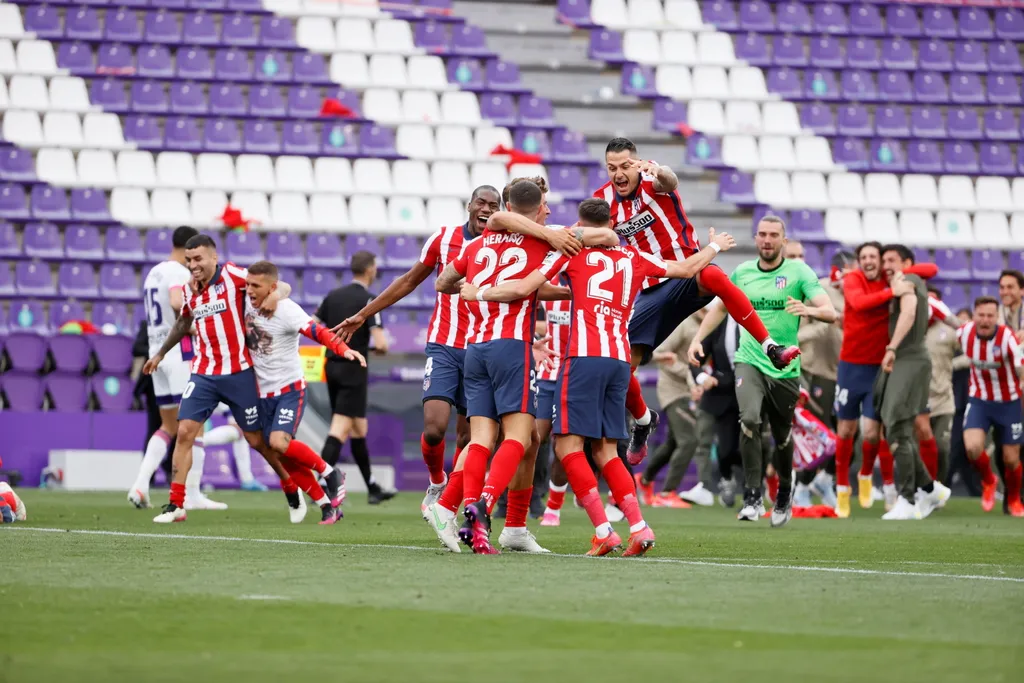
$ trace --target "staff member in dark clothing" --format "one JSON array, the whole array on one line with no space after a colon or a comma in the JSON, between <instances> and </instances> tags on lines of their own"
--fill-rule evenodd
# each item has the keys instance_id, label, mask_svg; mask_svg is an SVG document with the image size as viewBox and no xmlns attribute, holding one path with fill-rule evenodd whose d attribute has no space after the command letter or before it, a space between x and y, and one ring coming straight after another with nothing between
<instances>
[{"instance_id":1,"label":"staff member in dark clothing","mask_svg":"<svg viewBox=\"0 0 1024 683\"><path fill-rule=\"evenodd\" d=\"M383 489L373 478L366 444L367 428L368 369L349 362L328 350L325 371L329 395L333 413L328 436L322 451L322 458L333 466L338 462L344 442L349 440L353 458L367 486L369 504L378 504L395 496L395 491ZM367 251L358 251L351 258L353 282L330 291L315 312L315 318L331 328L360 311L373 297L368 288L377 277L376 255ZM388 351L388 342L378 314L353 333L347 345L369 359L369 344L372 336L376 353L383 354Z\"/></svg>"}]
</instances>

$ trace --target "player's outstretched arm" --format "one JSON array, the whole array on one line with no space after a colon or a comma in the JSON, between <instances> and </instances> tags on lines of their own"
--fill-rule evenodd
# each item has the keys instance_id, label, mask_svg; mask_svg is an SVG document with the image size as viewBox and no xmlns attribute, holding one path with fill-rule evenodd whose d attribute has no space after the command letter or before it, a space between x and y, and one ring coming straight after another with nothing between
<instances>
[{"instance_id":1,"label":"player's outstretched arm","mask_svg":"<svg viewBox=\"0 0 1024 683\"><path fill-rule=\"evenodd\" d=\"M539 270L535 270L525 278L506 282L500 285L481 288L469 283L464 283L461 290L462 297L467 300L509 302L525 298L542 287L549 278Z\"/></svg>"},{"instance_id":2,"label":"player's outstretched arm","mask_svg":"<svg viewBox=\"0 0 1024 683\"><path fill-rule=\"evenodd\" d=\"M619 239L616 233L612 229L608 228L582 227L576 226L568 230L582 230L582 233L576 233L586 247L605 247L607 248L619 246Z\"/></svg>"},{"instance_id":3,"label":"player's outstretched arm","mask_svg":"<svg viewBox=\"0 0 1024 683\"><path fill-rule=\"evenodd\" d=\"M365 358L358 352L352 349L345 343L341 341L334 335L333 331L318 321L311 319L306 325L299 329L299 333L308 338L321 344L338 355L350 360L358 362L361 366L365 367Z\"/></svg>"},{"instance_id":4,"label":"player's outstretched arm","mask_svg":"<svg viewBox=\"0 0 1024 683\"><path fill-rule=\"evenodd\" d=\"M148 360L143 367L143 374L152 374L169 350L179 343L184 337L188 335L193 323L193 317L189 310L183 310L176 319L164 343L161 347L157 354Z\"/></svg>"},{"instance_id":5,"label":"player's outstretched arm","mask_svg":"<svg viewBox=\"0 0 1024 683\"><path fill-rule=\"evenodd\" d=\"M653 161L639 161L638 164L642 173L653 176L654 178L653 185L655 192L662 193L667 193L675 191L678 187L678 179L676 175L669 167L660 165Z\"/></svg>"},{"instance_id":6,"label":"player's outstretched arm","mask_svg":"<svg viewBox=\"0 0 1024 683\"><path fill-rule=\"evenodd\" d=\"M700 366L705 355L703 349L703 342L722 322L726 318L727 311L721 299L716 299L708 311L704 319L701 323L690 345L687 354L688 360L692 366Z\"/></svg>"},{"instance_id":7,"label":"player's outstretched arm","mask_svg":"<svg viewBox=\"0 0 1024 683\"><path fill-rule=\"evenodd\" d=\"M463 274L459 273L453 264L449 263L435 282L435 290L441 293L450 294L459 294L459 282L464 278Z\"/></svg>"},{"instance_id":8,"label":"player's outstretched arm","mask_svg":"<svg viewBox=\"0 0 1024 683\"><path fill-rule=\"evenodd\" d=\"M519 214L507 211L500 211L491 215L488 219L488 229L494 232L510 232L527 235L548 243L551 248L569 256L575 255L582 247L583 233L561 230L553 230L537 223Z\"/></svg>"},{"instance_id":9,"label":"player's outstretched arm","mask_svg":"<svg viewBox=\"0 0 1024 683\"><path fill-rule=\"evenodd\" d=\"M432 269L417 261L407 272L397 278L382 292L366 304L359 312L347 318L331 330L336 335L343 341L347 342L355 332L363 325L365 321L412 293L429 275Z\"/></svg>"},{"instance_id":10,"label":"player's outstretched arm","mask_svg":"<svg viewBox=\"0 0 1024 683\"><path fill-rule=\"evenodd\" d=\"M665 263L666 274L668 278L683 279L693 277L709 264L717 256L720 251L727 251L735 246L735 239L727 233L716 233L714 228L709 228L709 244L695 254L683 261L671 261Z\"/></svg>"}]
</instances>

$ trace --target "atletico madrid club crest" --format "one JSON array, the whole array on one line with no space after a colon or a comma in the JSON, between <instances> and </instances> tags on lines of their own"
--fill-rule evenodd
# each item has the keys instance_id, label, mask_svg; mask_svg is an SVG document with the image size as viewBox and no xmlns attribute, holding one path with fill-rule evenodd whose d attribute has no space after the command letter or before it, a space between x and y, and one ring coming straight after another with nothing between
<instances>
[{"instance_id":1,"label":"atletico madrid club crest","mask_svg":"<svg viewBox=\"0 0 1024 683\"><path fill-rule=\"evenodd\" d=\"M431 384L431 378L429 377L425 377L423 383L423 391L427 391L429 388Z\"/></svg>"},{"instance_id":2,"label":"atletico madrid club crest","mask_svg":"<svg viewBox=\"0 0 1024 683\"><path fill-rule=\"evenodd\" d=\"M776 276L775 280L775 284L776 288L781 290L785 288L787 284L787 277L783 276Z\"/></svg>"}]
</instances>

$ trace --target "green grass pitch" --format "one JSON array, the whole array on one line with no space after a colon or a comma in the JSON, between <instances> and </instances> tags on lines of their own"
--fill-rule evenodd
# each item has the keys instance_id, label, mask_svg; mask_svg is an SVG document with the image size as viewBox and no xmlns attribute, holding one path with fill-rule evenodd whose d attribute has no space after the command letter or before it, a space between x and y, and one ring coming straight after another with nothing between
<instances>
[{"instance_id":1,"label":"green grass pitch","mask_svg":"<svg viewBox=\"0 0 1024 683\"><path fill-rule=\"evenodd\" d=\"M618 681L636 676L675 681L921 682L926 683L1019 681L1024 661L1024 521L981 512L976 500L956 500L924 522L882 523L880 504L847 520L795 520L783 530L739 522L724 509L646 510L658 543L645 560L580 558L589 547L590 530L584 514L569 504L558 529L531 527L556 556L475 556L443 553L418 511L418 496L408 494L374 509L354 495L341 524L320 528L313 508L303 525L290 525L281 494L218 493L230 511L190 513L187 523L159 527L150 521L155 511L136 511L118 494L76 494L22 489L30 520L0 528L0 682L171 681L178 683L249 681L458 682Z\"/></svg>"}]
</instances>

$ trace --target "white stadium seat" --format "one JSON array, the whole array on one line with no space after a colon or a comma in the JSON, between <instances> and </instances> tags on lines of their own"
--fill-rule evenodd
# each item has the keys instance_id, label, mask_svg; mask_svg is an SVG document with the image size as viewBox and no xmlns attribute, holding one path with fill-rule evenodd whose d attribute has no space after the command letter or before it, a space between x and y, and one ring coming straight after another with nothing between
<instances>
[{"instance_id":1,"label":"white stadium seat","mask_svg":"<svg viewBox=\"0 0 1024 683\"><path fill-rule=\"evenodd\" d=\"M428 199L427 206L427 225L433 229L444 226L450 226L462 224L466 219L466 212L462 201L452 198L435 198Z\"/></svg>"},{"instance_id":2,"label":"white stadium seat","mask_svg":"<svg viewBox=\"0 0 1024 683\"><path fill-rule=\"evenodd\" d=\"M10 98L6 83L6 79L0 76L0 111L3 111L9 108L10 104Z\"/></svg>"},{"instance_id":3,"label":"white stadium seat","mask_svg":"<svg viewBox=\"0 0 1024 683\"><path fill-rule=\"evenodd\" d=\"M730 99L729 81L725 68L717 66L695 66L692 71L694 97L698 99L725 100Z\"/></svg>"},{"instance_id":4,"label":"white stadium seat","mask_svg":"<svg viewBox=\"0 0 1024 683\"><path fill-rule=\"evenodd\" d=\"M947 211L939 211L936 217L936 231L938 243L943 245L966 246L972 245L974 238L971 217L966 211Z\"/></svg>"},{"instance_id":5,"label":"white stadium seat","mask_svg":"<svg viewBox=\"0 0 1024 683\"><path fill-rule=\"evenodd\" d=\"M710 135L723 135L726 130L724 113L720 102L712 100L694 100L688 104L688 123L696 131Z\"/></svg>"},{"instance_id":6,"label":"white stadium seat","mask_svg":"<svg viewBox=\"0 0 1024 683\"><path fill-rule=\"evenodd\" d=\"M420 88L436 90L445 90L449 88L447 76L443 60L435 55L416 55L409 58L406 66L408 82Z\"/></svg>"},{"instance_id":7,"label":"white stadium seat","mask_svg":"<svg viewBox=\"0 0 1024 683\"><path fill-rule=\"evenodd\" d=\"M758 203L779 207L787 207L792 205L792 195L789 174L781 171L758 171L754 177L754 194Z\"/></svg>"},{"instance_id":8,"label":"white stadium seat","mask_svg":"<svg viewBox=\"0 0 1024 683\"><path fill-rule=\"evenodd\" d=\"M865 241L878 241L884 243L890 243L895 236L899 234L899 226L895 211L888 209L867 209L862 214L862 221L863 237Z\"/></svg>"},{"instance_id":9,"label":"white stadium seat","mask_svg":"<svg viewBox=\"0 0 1024 683\"><path fill-rule=\"evenodd\" d=\"M291 156L280 156L274 161L275 179L275 185L279 191L310 192L315 185L311 160L307 157Z\"/></svg>"},{"instance_id":10,"label":"white stadium seat","mask_svg":"<svg viewBox=\"0 0 1024 683\"><path fill-rule=\"evenodd\" d=\"M791 138L786 136L764 136L759 139L759 156L762 168L778 169L791 171L797 168L796 158Z\"/></svg>"},{"instance_id":11,"label":"white stadium seat","mask_svg":"<svg viewBox=\"0 0 1024 683\"><path fill-rule=\"evenodd\" d=\"M116 160L116 171L118 184L125 186L151 187L155 188L161 185L157 179L156 165L152 153L140 150L126 150L118 153ZM192 185L178 185L189 189L194 186L194 182ZM191 155L186 155L189 160L191 165Z\"/></svg>"},{"instance_id":12,"label":"white stadium seat","mask_svg":"<svg viewBox=\"0 0 1024 683\"><path fill-rule=\"evenodd\" d=\"M999 247L1020 249L1024 243L1011 238L1010 228L1006 212L980 211L973 216L973 229L976 240L983 244Z\"/></svg>"},{"instance_id":13,"label":"white stadium seat","mask_svg":"<svg viewBox=\"0 0 1024 683\"><path fill-rule=\"evenodd\" d=\"M1009 181L1002 177L984 176L977 179L975 188L977 203L980 208L1010 213L1015 209ZM984 239L984 235L978 236Z\"/></svg>"},{"instance_id":14,"label":"white stadium seat","mask_svg":"<svg viewBox=\"0 0 1024 683\"><path fill-rule=\"evenodd\" d=\"M729 71L729 86L730 96L735 99L763 100L769 98L763 72L760 68L741 66L734 66Z\"/></svg>"},{"instance_id":15,"label":"white stadium seat","mask_svg":"<svg viewBox=\"0 0 1024 683\"><path fill-rule=\"evenodd\" d=\"M797 168L827 172L836 170L836 166L833 160L831 148L827 139L819 137L803 136L794 138L794 143Z\"/></svg>"},{"instance_id":16,"label":"white stadium seat","mask_svg":"<svg viewBox=\"0 0 1024 683\"><path fill-rule=\"evenodd\" d=\"M387 207L383 197L378 195L361 195L357 194L350 199L349 206L349 216L353 228L359 231L386 231L388 227L387 223L388 217Z\"/></svg>"},{"instance_id":17,"label":"white stadium seat","mask_svg":"<svg viewBox=\"0 0 1024 683\"><path fill-rule=\"evenodd\" d=\"M434 132L432 127L426 124L406 124L398 126L396 133L396 151L401 155L416 159L433 160L437 155L437 148L434 143Z\"/></svg>"},{"instance_id":18,"label":"white stadium seat","mask_svg":"<svg viewBox=\"0 0 1024 683\"><path fill-rule=\"evenodd\" d=\"M257 228L269 224L270 215L268 199L266 194L262 192L252 191L237 191L231 195L230 203L233 207L239 209L242 215L245 219L258 222Z\"/></svg>"},{"instance_id":19,"label":"white stadium seat","mask_svg":"<svg viewBox=\"0 0 1024 683\"><path fill-rule=\"evenodd\" d=\"M487 183L471 184L470 175L466 163L451 161L439 161L432 164L430 171L432 194L436 196L452 196L463 198L467 201L472 190L480 184Z\"/></svg>"},{"instance_id":20,"label":"white stadium seat","mask_svg":"<svg viewBox=\"0 0 1024 683\"><path fill-rule=\"evenodd\" d=\"M435 92L426 90L405 90L402 94L402 116L405 121L416 123L441 123L441 114L437 96Z\"/></svg>"},{"instance_id":21,"label":"white stadium seat","mask_svg":"<svg viewBox=\"0 0 1024 683\"><path fill-rule=\"evenodd\" d=\"M310 197L309 203L311 226L315 230L336 231L340 228L347 228L350 224L347 204L343 198L336 194L315 194Z\"/></svg>"},{"instance_id":22,"label":"white stadium seat","mask_svg":"<svg viewBox=\"0 0 1024 683\"><path fill-rule=\"evenodd\" d=\"M403 54L414 54L416 50L410 25L408 21L392 19L379 19L374 24L374 38L377 51L395 52Z\"/></svg>"},{"instance_id":23,"label":"white stadium seat","mask_svg":"<svg viewBox=\"0 0 1024 683\"><path fill-rule=\"evenodd\" d=\"M630 26L639 27L660 27L664 25L665 21L661 0L629 0L628 5L628 20Z\"/></svg>"},{"instance_id":24,"label":"white stadium seat","mask_svg":"<svg viewBox=\"0 0 1024 683\"><path fill-rule=\"evenodd\" d=\"M431 194L431 181L430 172L425 162L421 160L406 159L395 161L391 168L392 179L395 188L405 194L423 197Z\"/></svg>"},{"instance_id":25,"label":"white stadium seat","mask_svg":"<svg viewBox=\"0 0 1024 683\"><path fill-rule=\"evenodd\" d=\"M938 191L941 207L948 210L972 211L979 207L975 198L973 181L968 176L949 175L939 176Z\"/></svg>"},{"instance_id":26,"label":"white stadium seat","mask_svg":"<svg viewBox=\"0 0 1024 683\"><path fill-rule=\"evenodd\" d=\"M47 84L43 76L27 75L16 75L11 78L8 88L11 108L41 112L49 111L50 105Z\"/></svg>"},{"instance_id":27,"label":"white stadium seat","mask_svg":"<svg viewBox=\"0 0 1024 683\"><path fill-rule=\"evenodd\" d=\"M159 185L165 187L178 187L186 189L192 189L200 186L197 180L196 157L184 152L160 152L156 158L156 172ZM232 178L234 175L234 169L232 164L231 169ZM206 155L200 155L200 159Z\"/></svg>"},{"instance_id":28,"label":"white stadium seat","mask_svg":"<svg viewBox=\"0 0 1024 683\"><path fill-rule=\"evenodd\" d=\"M824 222L826 236L831 240L849 244L864 242L860 214L856 209L833 208L826 211Z\"/></svg>"},{"instance_id":29,"label":"white stadium seat","mask_svg":"<svg viewBox=\"0 0 1024 683\"><path fill-rule=\"evenodd\" d=\"M655 74L655 86L658 93L675 100L691 100L694 95L693 85L689 67L677 65L662 65L657 68Z\"/></svg>"},{"instance_id":30,"label":"white stadium seat","mask_svg":"<svg viewBox=\"0 0 1024 683\"><path fill-rule=\"evenodd\" d=\"M299 16L302 12L302 4L301 0L264 0L263 5L265 9L279 15L286 16Z\"/></svg>"},{"instance_id":31,"label":"white stadium seat","mask_svg":"<svg viewBox=\"0 0 1024 683\"><path fill-rule=\"evenodd\" d=\"M335 28L329 19L321 17L300 17L296 23L296 43L305 49L315 52L334 52L337 47Z\"/></svg>"},{"instance_id":32,"label":"white stadium seat","mask_svg":"<svg viewBox=\"0 0 1024 683\"><path fill-rule=\"evenodd\" d=\"M790 102L775 102L769 101L762 104L762 117L765 134L770 134L798 136L802 133L798 112L794 104Z\"/></svg>"},{"instance_id":33,"label":"white stadium seat","mask_svg":"<svg viewBox=\"0 0 1024 683\"><path fill-rule=\"evenodd\" d=\"M665 0L664 13L666 23L679 28L694 31L700 31L703 27L703 18L697 0Z\"/></svg>"},{"instance_id":34,"label":"white stadium seat","mask_svg":"<svg viewBox=\"0 0 1024 683\"><path fill-rule=\"evenodd\" d=\"M910 244L924 246L931 246L937 243L934 214L930 210L916 209L907 209L900 212L899 219L899 239L903 240Z\"/></svg>"},{"instance_id":35,"label":"white stadium seat","mask_svg":"<svg viewBox=\"0 0 1024 683\"><path fill-rule=\"evenodd\" d=\"M14 49L12 42L8 39L4 38L0 38L0 75L5 74L11 74L18 73L18 67ZM16 6L14 11L18 11Z\"/></svg>"},{"instance_id":36,"label":"white stadium seat","mask_svg":"<svg viewBox=\"0 0 1024 683\"><path fill-rule=\"evenodd\" d=\"M337 48L341 50L364 54L373 53L376 49L373 28L371 22L364 18L342 18L337 21L335 34Z\"/></svg>"},{"instance_id":37,"label":"white stadium seat","mask_svg":"<svg viewBox=\"0 0 1024 683\"><path fill-rule=\"evenodd\" d=\"M339 158L319 157L314 162L315 189L320 192L335 192L343 194L351 194L354 190L351 162L347 159Z\"/></svg>"},{"instance_id":38,"label":"white stadium seat","mask_svg":"<svg viewBox=\"0 0 1024 683\"><path fill-rule=\"evenodd\" d=\"M485 159L491 157L491 152L496 146L501 145L511 149L513 142L512 137L508 129L501 127L493 127L491 128L481 128L476 131L475 140L475 150L476 158L481 159Z\"/></svg>"},{"instance_id":39,"label":"white stadium seat","mask_svg":"<svg viewBox=\"0 0 1024 683\"><path fill-rule=\"evenodd\" d=\"M58 186L72 186L78 184L78 176L74 154L70 149L61 147L39 149L36 159L36 172L40 180Z\"/></svg>"},{"instance_id":40,"label":"white stadium seat","mask_svg":"<svg viewBox=\"0 0 1024 683\"><path fill-rule=\"evenodd\" d=\"M83 113L91 110L92 108L85 82L82 78L74 77L53 77L49 83L49 99L51 109L57 109L65 111L73 111Z\"/></svg>"},{"instance_id":41,"label":"white stadium seat","mask_svg":"<svg viewBox=\"0 0 1024 683\"><path fill-rule=\"evenodd\" d=\"M362 89L372 86L366 56L356 53L337 53L331 56L329 71L331 80L354 89Z\"/></svg>"},{"instance_id":42,"label":"white stadium seat","mask_svg":"<svg viewBox=\"0 0 1024 683\"><path fill-rule=\"evenodd\" d=\"M238 156L235 163L237 186L240 190L247 190L258 191L262 193L269 193L277 190L273 162L269 156L254 154L244 154Z\"/></svg>"},{"instance_id":43,"label":"white stadium seat","mask_svg":"<svg viewBox=\"0 0 1024 683\"><path fill-rule=\"evenodd\" d=\"M730 67L736 64L736 60L731 36L726 33L708 32L698 34L697 41L698 63L705 65L716 65Z\"/></svg>"},{"instance_id":44,"label":"white stadium seat","mask_svg":"<svg viewBox=\"0 0 1024 683\"><path fill-rule=\"evenodd\" d=\"M623 38L623 53L626 60L643 64L657 65L662 62L659 36L657 32L652 30L632 29L625 32Z\"/></svg>"},{"instance_id":45,"label":"white stadium seat","mask_svg":"<svg viewBox=\"0 0 1024 683\"><path fill-rule=\"evenodd\" d=\"M190 197L190 206L192 218L192 224L199 226L220 224L220 218L228 202L225 191L204 188L193 191Z\"/></svg>"},{"instance_id":46,"label":"white stadium seat","mask_svg":"<svg viewBox=\"0 0 1024 683\"><path fill-rule=\"evenodd\" d=\"M409 87L410 81L406 69L406 62L403 56L395 54L377 54L370 57L369 62L370 80L375 87L383 87L401 89ZM412 81L412 85L420 86Z\"/></svg>"},{"instance_id":47,"label":"white stadium seat","mask_svg":"<svg viewBox=\"0 0 1024 683\"><path fill-rule=\"evenodd\" d=\"M43 130L47 146L64 146L74 148L81 148L85 143L80 119L77 114L66 112L49 112L43 116Z\"/></svg>"},{"instance_id":48,"label":"white stadium seat","mask_svg":"<svg viewBox=\"0 0 1024 683\"><path fill-rule=\"evenodd\" d=\"M1015 211L1024 211L1024 177L1018 177L1013 180L1012 187L1012 195Z\"/></svg>"},{"instance_id":49,"label":"white stadium seat","mask_svg":"<svg viewBox=\"0 0 1024 683\"><path fill-rule=\"evenodd\" d=\"M389 198L388 205L388 224L391 231L403 234L423 234L428 233L427 222L423 199L419 197L398 196Z\"/></svg>"},{"instance_id":50,"label":"white stadium seat","mask_svg":"<svg viewBox=\"0 0 1024 683\"><path fill-rule=\"evenodd\" d=\"M35 112L13 110L6 112L3 118L2 139L20 146L31 147L37 147L42 145L44 141L43 128L40 123L39 117Z\"/></svg>"},{"instance_id":51,"label":"white stadium seat","mask_svg":"<svg viewBox=\"0 0 1024 683\"><path fill-rule=\"evenodd\" d=\"M827 185L822 173L814 171L798 171L791 174L791 188L793 202L795 206L811 209L824 209L829 207Z\"/></svg>"},{"instance_id":52,"label":"white stadium seat","mask_svg":"<svg viewBox=\"0 0 1024 683\"><path fill-rule=\"evenodd\" d=\"M1010 236L1013 243L1018 245L1024 243L1024 212L1016 212L1012 214L1010 222Z\"/></svg>"},{"instance_id":53,"label":"white stadium seat","mask_svg":"<svg viewBox=\"0 0 1024 683\"><path fill-rule=\"evenodd\" d=\"M548 177L547 170L543 165L537 164L513 164L509 170L509 178L526 177L543 177L546 181ZM502 188L496 186L500 193Z\"/></svg>"},{"instance_id":54,"label":"white stadium seat","mask_svg":"<svg viewBox=\"0 0 1024 683\"><path fill-rule=\"evenodd\" d=\"M481 118L478 99L474 93L461 91L443 93L440 100L442 120L446 123L470 126L478 126L481 122Z\"/></svg>"},{"instance_id":55,"label":"white stadium seat","mask_svg":"<svg viewBox=\"0 0 1024 683\"><path fill-rule=\"evenodd\" d=\"M196 159L197 187L218 189L226 191L232 191L240 187L236 179L234 160L230 155L219 153L207 153L198 155Z\"/></svg>"},{"instance_id":56,"label":"white stadium seat","mask_svg":"<svg viewBox=\"0 0 1024 683\"><path fill-rule=\"evenodd\" d=\"M828 175L828 193L832 207L839 207L862 208L865 204L865 200L861 176L852 173L839 172Z\"/></svg>"},{"instance_id":57,"label":"white stadium seat","mask_svg":"<svg viewBox=\"0 0 1024 683\"><path fill-rule=\"evenodd\" d=\"M903 176L901 183L902 189L903 207L908 208L920 208L934 211L939 208L938 190L933 176L918 174L909 174Z\"/></svg>"},{"instance_id":58,"label":"white stadium seat","mask_svg":"<svg viewBox=\"0 0 1024 683\"><path fill-rule=\"evenodd\" d=\"M184 189L172 189L164 188L153 190L151 197L152 214L158 221L168 225L178 225L191 223L191 211L187 194Z\"/></svg>"},{"instance_id":59,"label":"white stadium seat","mask_svg":"<svg viewBox=\"0 0 1024 683\"><path fill-rule=\"evenodd\" d=\"M755 135L760 134L762 130L761 108L757 103L745 101L730 101L725 104L725 115L727 132L732 133Z\"/></svg>"},{"instance_id":60,"label":"white stadium seat","mask_svg":"<svg viewBox=\"0 0 1024 683\"><path fill-rule=\"evenodd\" d=\"M364 158L355 161L353 165L353 176L355 180L355 193L365 193L386 195L392 193L394 186L392 182L391 171L387 161L382 159Z\"/></svg>"},{"instance_id":61,"label":"white stadium seat","mask_svg":"<svg viewBox=\"0 0 1024 683\"><path fill-rule=\"evenodd\" d=\"M697 46L694 34L688 31L666 31L661 33L661 63L693 65L698 64Z\"/></svg>"},{"instance_id":62,"label":"white stadium seat","mask_svg":"<svg viewBox=\"0 0 1024 683\"><path fill-rule=\"evenodd\" d=\"M629 26L629 18L625 0L591 0L591 19L593 23L615 29L621 29Z\"/></svg>"},{"instance_id":63,"label":"white stadium seat","mask_svg":"<svg viewBox=\"0 0 1024 683\"><path fill-rule=\"evenodd\" d=\"M152 221L148 193L142 188L127 188L119 187L112 190L110 197L110 209L111 215L115 220L130 225L149 225Z\"/></svg>"},{"instance_id":64,"label":"white stadium seat","mask_svg":"<svg viewBox=\"0 0 1024 683\"><path fill-rule=\"evenodd\" d=\"M85 142L88 146L93 147L112 149L118 149L126 147L120 120L116 114L96 112L85 114L83 121L83 129Z\"/></svg>"},{"instance_id":65,"label":"white stadium seat","mask_svg":"<svg viewBox=\"0 0 1024 683\"><path fill-rule=\"evenodd\" d=\"M443 157L448 160L471 161L476 159L475 145L472 133L468 127L460 125L444 125L436 127L436 150L444 150ZM433 157L440 156L434 152Z\"/></svg>"},{"instance_id":66,"label":"white stadium seat","mask_svg":"<svg viewBox=\"0 0 1024 683\"><path fill-rule=\"evenodd\" d=\"M507 183L509 179L508 172L504 164L497 162L476 162L471 165L470 172L470 185L474 188L484 185L490 185L500 191Z\"/></svg>"},{"instance_id":67,"label":"white stadium seat","mask_svg":"<svg viewBox=\"0 0 1024 683\"><path fill-rule=\"evenodd\" d=\"M48 41L38 40L20 40L16 46L17 68L18 72L26 74L55 75L59 73L52 44Z\"/></svg>"},{"instance_id":68,"label":"white stadium seat","mask_svg":"<svg viewBox=\"0 0 1024 683\"><path fill-rule=\"evenodd\" d=\"M78 153L77 161L78 173L79 178L86 180L89 185L104 188L111 188L120 185L113 153L108 150L84 149ZM141 183L130 183L137 187L152 187Z\"/></svg>"},{"instance_id":69,"label":"white stadium seat","mask_svg":"<svg viewBox=\"0 0 1024 683\"><path fill-rule=\"evenodd\" d=\"M21 38L24 34L24 29L21 14L18 6L11 4L0 4L0 38Z\"/></svg>"},{"instance_id":70,"label":"white stadium seat","mask_svg":"<svg viewBox=\"0 0 1024 683\"><path fill-rule=\"evenodd\" d=\"M727 135L723 138L721 150L723 164L746 171L757 170L761 169L761 158L758 152L757 141L753 136L745 135Z\"/></svg>"},{"instance_id":71,"label":"white stadium seat","mask_svg":"<svg viewBox=\"0 0 1024 683\"><path fill-rule=\"evenodd\" d=\"M311 224L310 211L305 194L298 192L275 192L270 199L270 225L291 230L304 230L309 228Z\"/></svg>"},{"instance_id":72,"label":"white stadium seat","mask_svg":"<svg viewBox=\"0 0 1024 683\"><path fill-rule=\"evenodd\" d=\"M899 180L894 174L884 173L870 173L864 179L866 202L866 206L872 208L900 209L903 205Z\"/></svg>"},{"instance_id":73,"label":"white stadium seat","mask_svg":"<svg viewBox=\"0 0 1024 683\"><path fill-rule=\"evenodd\" d=\"M400 96L397 90L389 88L369 88L363 94L362 106L365 117L385 125L394 125L404 121Z\"/></svg>"}]
</instances>

